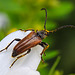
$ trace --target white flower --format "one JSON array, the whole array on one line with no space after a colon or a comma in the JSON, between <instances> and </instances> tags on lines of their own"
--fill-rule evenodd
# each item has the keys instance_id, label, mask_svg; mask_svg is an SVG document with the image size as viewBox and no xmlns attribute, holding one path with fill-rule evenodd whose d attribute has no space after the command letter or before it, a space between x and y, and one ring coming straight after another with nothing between
<instances>
[{"instance_id":1,"label":"white flower","mask_svg":"<svg viewBox=\"0 0 75 75\"><path fill-rule=\"evenodd\" d=\"M6 50L0 53L0 75L39 75L41 74L37 71L36 71L39 64L41 60L41 56L40 53L42 52L43 48L39 45L36 46L32 48L30 53L23 57L17 60L11 68L9 68L12 63L16 58L13 58L11 57L14 46L19 42L15 41L11 44L11 45L7 50L6 52ZM4 49L13 39L17 38L21 39L29 34L31 31L24 32L19 30L17 31L12 33L5 37L0 43L0 50Z\"/></svg>"}]
</instances>

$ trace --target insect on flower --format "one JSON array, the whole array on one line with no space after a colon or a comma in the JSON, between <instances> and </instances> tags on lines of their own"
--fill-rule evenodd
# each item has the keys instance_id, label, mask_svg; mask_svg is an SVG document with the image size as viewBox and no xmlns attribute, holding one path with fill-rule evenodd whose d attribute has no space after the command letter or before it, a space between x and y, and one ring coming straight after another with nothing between
<instances>
[{"instance_id":1,"label":"insect on flower","mask_svg":"<svg viewBox=\"0 0 75 75\"><path fill-rule=\"evenodd\" d=\"M46 43L41 41L43 40L43 39L51 33L56 32L56 31L67 27L71 27L75 28L75 26L73 25L68 25L62 26L54 30L50 31L49 32L46 28L47 14L47 10L44 8L40 9L43 10L45 10L46 16L44 25L44 29L39 31L36 31L36 32L32 29L30 29L31 31L27 36L22 39L16 38L10 42L10 44L4 49L0 50L0 52L1 52L8 49L9 46L15 41L19 41L13 49L12 56L13 58L17 57L15 61L11 64L10 69L16 61L20 58L24 56L30 52L32 47L35 47L36 45L40 45L44 48L42 52L40 53L41 57L42 62L43 61L42 54L44 54L45 50L50 46ZM30 30L21 30L20 28L20 30L25 32ZM20 54L25 53L23 52L27 52L25 54L21 55ZM19 54L20 56L18 56Z\"/></svg>"}]
</instances>

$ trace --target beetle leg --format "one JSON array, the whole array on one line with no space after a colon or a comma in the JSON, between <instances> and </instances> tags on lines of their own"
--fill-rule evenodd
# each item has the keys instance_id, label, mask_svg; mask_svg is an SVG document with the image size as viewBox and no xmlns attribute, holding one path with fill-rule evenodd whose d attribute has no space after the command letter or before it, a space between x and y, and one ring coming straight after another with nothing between
<instances>
[{"instance_id":1,"label":"beetle leg","mask_svg":"<svg viewBox=\"0 0 75 75\"><path fill-rule=\"evenodd\" d=\"M5 48L1 50L0 51L1 52L5 50L15 41L20 41L22 39L15 39L10 43L9 44L6 48Z\"/></svg>"},{"instance_id":2,"label":"beetle leg","mask_svg":"<svg viewBox=\"0 0 75 75\"><path fill-rule=\"evenodd\" d=\"M48 46L48 44L44 42L42 42L38 45L41 45L45 50L45 46ZM44 54L46 57L45 51Z\"/></svg>"},{"instance_id":3,"label":"beetle leg","mask_svg":"<svg viewBox=\"0 0 75 75\"><path fill-rule=\"evenodd\" d=\"M43 42L42 42L38 45L40 45L44 48L42 52L40 53L42 62L44 63L44 61L42 57L42 53L43 54L45 55L45 51L49 46L47 43Z\"/></svg>"},{"instance_id":4,"label":"beetle leg","mask_svg":"<svg viewBox=\"0 0 75 75\"><path fill-rule=\"evenodd\" d=\"M45 47L44 48L40 55L42 55L49 46L47 43L43 42L42 41L43 46L47 46Z\"/></svg>"},{"instance_id":5,"label":"beetle leg","mask_svg":"<svg viewBox=\"0 0 75 75\"><path fill-rule=\"evenodd\" d=\"M30 54L31 49L30 49L27 51L28 52L22 55L17 57L15 61L13 62L9 68L11 68L18 59L28 54L29 52Z\"/></svg>"},{"instance_id":6,"label":"beetle leg","mask_svg":"<svg viewBox=\"0 0 75 75\"><path fill-rule=\"evenodd\" d=\"M33 31L35 30L33 29L28 29L26 30L18 29L25 32L30 30Z\"/></svg>"}]
</instances>

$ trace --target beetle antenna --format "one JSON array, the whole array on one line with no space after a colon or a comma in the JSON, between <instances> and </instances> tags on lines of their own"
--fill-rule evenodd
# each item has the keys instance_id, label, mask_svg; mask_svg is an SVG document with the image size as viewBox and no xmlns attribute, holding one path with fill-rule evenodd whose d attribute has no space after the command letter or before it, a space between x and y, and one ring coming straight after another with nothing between
<instances>
[{"instance_id":1,"label":"beetle antenna","mask_svg":"<svg viewBox=\"0 0 75 75\"><path fill-rule=\"evenodd\" d=\"M75 28L75 26L73 25L64 25L66 26L62 26L54 30L48 32L52 33L55 32L64 28L69 28L67 27L74 28Z\"/></svg>"},{"instance_id":2,"label":"beetle antenna","mask_svg":"<svg viewBox=\"0 0 75 75\"><path fill-rule=\"evenodd\" d=\"M44 24L44 28L46 31L46 26L47 16L47 12L46 8L42 8L41 10L45 10L46 14L45 22Z\"/></svg>"}]
</instances>

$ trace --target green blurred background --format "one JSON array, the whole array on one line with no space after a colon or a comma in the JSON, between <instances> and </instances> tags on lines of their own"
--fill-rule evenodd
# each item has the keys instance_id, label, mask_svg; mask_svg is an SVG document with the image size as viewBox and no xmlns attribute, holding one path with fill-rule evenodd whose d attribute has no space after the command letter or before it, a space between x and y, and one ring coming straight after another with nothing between
<instances>
[{"instance_id":1,"label":"green blurred background","mask_svg":"<svg viewBox=\"0 0 75 75\"><path fill-rule=\"evenodd\" d=\"M0 0L0 40L1 40L7 35L10 33L19 29L23 29L25 30L31 28L33 28L35 30L40 30L44 29L44 28L43 24L44 26L45 17L45 13L44 11L40 11L41 8L46 8L48 13L47 23L46 26L48 30L52 30L61 26L66 25L75 25L75 0ZM50 36L43 40L45 42L49 44L50 46L46 51L46 56L43 56L44 60L45 60L45 64L44 64L41 62L37 70L39 71L41 75L75 75L75 34L74 36L75 32L75 29L73 28L67 28L60 30L55 33L50 34Z\"/></svg>"}]
</instances>

